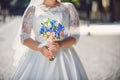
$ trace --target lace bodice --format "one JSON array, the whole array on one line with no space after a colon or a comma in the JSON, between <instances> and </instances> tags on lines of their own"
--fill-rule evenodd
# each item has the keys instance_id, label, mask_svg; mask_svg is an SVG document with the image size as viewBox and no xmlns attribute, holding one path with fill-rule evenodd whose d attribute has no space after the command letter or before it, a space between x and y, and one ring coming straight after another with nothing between
<instances>
[{"instance_id":1,"label":"lace bodice","mask_svg":"<svg viewBox=\"0 0 120 80\"><path fill-rule=\"evenodd\" d=\"M50 18L54 20L56 20L62 24L65 28L64 33L64 38L66 38L70 36L76 38L78 41L79 37L79 17L77 12L73 4L69 3L61 3L55 7L46 7L46 6L42 4L43 5L38 5L29 7L27 11L25 13L23 20L22 30L21 37L22 42L24 42L24 40L30 38L31 36L31 31L32 29L35 34L35 40L39 41L37 42L41 42L44 40L40 38L41 37L36 36L39 32L39 28L41 27L40 24L48 18Z\"/></svg>"}]
</instances>

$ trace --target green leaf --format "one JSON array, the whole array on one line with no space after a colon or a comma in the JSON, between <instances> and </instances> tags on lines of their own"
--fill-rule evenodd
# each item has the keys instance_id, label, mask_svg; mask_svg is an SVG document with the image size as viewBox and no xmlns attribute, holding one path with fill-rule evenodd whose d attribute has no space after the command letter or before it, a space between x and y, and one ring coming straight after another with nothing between
<instances>
[{"instance_id":1,"label":"green leaf","mask_svg":"<svg viewBox=\"0 0 120 80\"><path fill-rule=\"evenodd\" d=\"M48 37L48 35L46 34L44 34L44 38L47 39Z\"/></svg>"},{"instance_id":2,"label":"green leaf","mask_svg":"<svg viewBox=\"0 0 120 80\"><path fill-rule=\"evenodd\" d=\"M54 30L56 30L58 28L55 26L51 28Z\"/></svg>"},{"instance_id":3,"label":"green leaf","mask_svg":"<svg viewBox=\"0 0 120 80\"><path fill-rule=\"evenodd\" d=\"M45 26L43 25L45 24L41 23L42 26Z\"/></svg>"},{"instance_id":4,"label":"green leaf","mask_svg":"<svg viewBox=\"0 0 120 80\"><path fill-rule=\"evenodd\" d=\"M51 58L51 59L48 60L50 61L54 61L55 58Z\"/></svg>"}]
</instances>

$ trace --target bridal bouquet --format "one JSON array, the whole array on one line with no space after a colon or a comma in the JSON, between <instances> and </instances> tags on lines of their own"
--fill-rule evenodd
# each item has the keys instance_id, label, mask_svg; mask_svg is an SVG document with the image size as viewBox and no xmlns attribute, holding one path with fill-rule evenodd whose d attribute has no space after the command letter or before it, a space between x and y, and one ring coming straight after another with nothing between
<instances>
[{"instance_id":1,"label":"bridal bouquet","mask_svg":"<svg viewBox=\"0 0 120 80\"><path fill-rule=\"evenodd\" d=\"M44 42L44 43L39 46L39 48L43 46L48 45L48 43L54 41L58 41L62 39L64 33L64 29L65 29L63 25L58 22L58 21L50 19L49 17L45 22L41 23L41 27L40 27L38 36L39 36L47 41ZM53 58L51 59L49 60L51 61L55 59Z\"/></svg>"}]
</instances>

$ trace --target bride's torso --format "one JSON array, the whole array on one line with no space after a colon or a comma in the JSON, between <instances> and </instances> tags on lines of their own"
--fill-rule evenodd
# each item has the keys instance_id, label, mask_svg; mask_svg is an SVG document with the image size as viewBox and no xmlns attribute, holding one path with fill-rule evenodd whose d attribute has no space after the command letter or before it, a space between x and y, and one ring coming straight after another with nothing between
<instances>
[{"instance_id":1,"label":"bride's torso","mask_svg":"<svg viewBox=\"0 0 120 80\"><path fill-rule=\"evenodd\" d=\"M52 7L47 7L44 5L39 5L35 6L35 11L33 21L33 31L35 34L35 39L40 42L41 42L44 40L42 39L38 36L37 35L39 32L40 27L41 29L41 23L45 22L49 17L51 19L57 21L62 24L65 28L64 33L64 37L63 35L64 38L68 36L69 22L69 12L66 6L64 4L66 3L62 3L60 4L55 7L51 8Z\"/></svg>"}]
</instances>

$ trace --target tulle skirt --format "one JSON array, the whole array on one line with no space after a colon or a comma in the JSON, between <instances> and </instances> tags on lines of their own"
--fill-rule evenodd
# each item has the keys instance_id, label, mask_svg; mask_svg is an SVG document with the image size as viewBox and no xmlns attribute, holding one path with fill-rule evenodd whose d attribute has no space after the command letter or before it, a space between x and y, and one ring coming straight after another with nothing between
<instances>
[{"instance_id":1,"label":"tulle skirt","mask_svg":"<svg viewBox=\"0 0 120 80\"><path fill-rule=\"evenodd\" d=\"M16 71L14 75L13 76L12 80L88 80L87 77L87 76L83 67L77 54L76 53L76 52L73 47L70 48L62 49L57 52L56 51L56 56L54 60L55 61L49 61L49 59L45 57L39 52L31 50L30 50L26 53L24 57L26 59L22 60L22 61Z\"/></svg>"}]
</instances>

